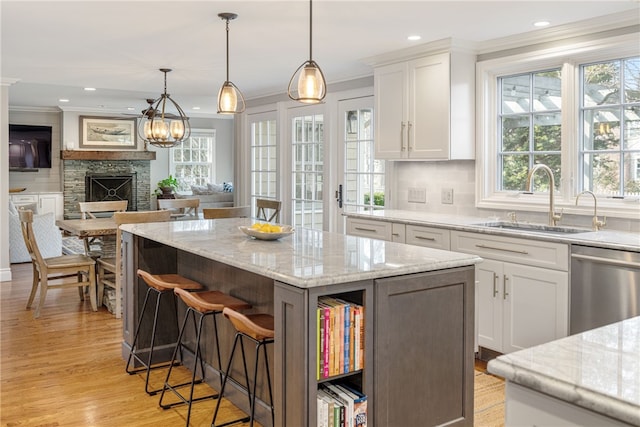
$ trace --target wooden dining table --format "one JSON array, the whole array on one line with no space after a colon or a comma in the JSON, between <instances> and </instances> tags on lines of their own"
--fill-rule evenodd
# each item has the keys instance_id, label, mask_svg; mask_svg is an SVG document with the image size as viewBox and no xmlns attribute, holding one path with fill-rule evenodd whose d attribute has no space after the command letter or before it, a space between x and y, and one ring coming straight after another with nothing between
<instances>
[{"instance_id":1,"label":"wooden dining table","mask_svg":"<svg viewBox=\"0 0 640 427\"><path fill-rule=\"evenodd\" d=\"M109 217L107 218L83 219L71 219L57 220L56 224L60 229L78 237L82 238L111 235L115 235L117 231L117 226L113 217Z\"/></svg>"},{"instance_id":2,"label":"wooden dining table","mask_svg":"<svg viewBox=\"0 0 640 427\"><path fill-rule=\"evenodd\" d=\"M91 239L97 237L102 237L102 256L110 257L115 255L115 238L117 231L117 225L113 217L104 217L106 218L70 219L56 220L56 224L59 228L68 233L76 236L80 239Z\"/></svg>"}]
</instances>

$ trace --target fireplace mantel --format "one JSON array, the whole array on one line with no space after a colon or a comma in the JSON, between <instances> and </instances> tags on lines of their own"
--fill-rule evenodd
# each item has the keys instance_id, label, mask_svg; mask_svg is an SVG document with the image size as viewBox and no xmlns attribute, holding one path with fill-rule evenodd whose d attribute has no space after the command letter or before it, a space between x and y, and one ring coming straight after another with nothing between
<instances>
[{"instance_id":1,"label":"fireplace mantel","mask_svg":"<svg viewBox=\"0 0 640 427\"><path fill-rule=\"evenodd\" d=\"M153 151L104 151L82 150L61 150L61 160L156 160L156 153Z\"/></svg>"}]
</instances>

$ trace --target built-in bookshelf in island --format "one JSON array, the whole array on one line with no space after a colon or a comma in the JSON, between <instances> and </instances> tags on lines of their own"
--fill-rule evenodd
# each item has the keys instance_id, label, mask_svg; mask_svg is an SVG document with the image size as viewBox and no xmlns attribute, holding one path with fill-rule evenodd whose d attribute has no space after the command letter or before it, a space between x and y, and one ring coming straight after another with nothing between
<instances>
[{"instance_id":1,"label":"built-in bookshelf in island","mask_svg":"<svg viewBox=\"0 0 640 427\"><path fill-rule=\"evenodd\" d=\"M316 357L318 389L316 398L318 427L331 427L338 425L349 427L365 427L367 423L367 397L362 390L362 373L364 368L365 330L365 307L360 303L362 299L360 293L352 293L344 296L319 296L316 314Z\"/></svg>"}]
</instances>

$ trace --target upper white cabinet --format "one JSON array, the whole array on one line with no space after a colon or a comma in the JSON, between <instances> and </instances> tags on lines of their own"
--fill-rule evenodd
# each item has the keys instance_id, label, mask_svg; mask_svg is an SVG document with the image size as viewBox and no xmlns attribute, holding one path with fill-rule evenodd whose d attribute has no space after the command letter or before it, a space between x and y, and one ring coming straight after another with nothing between
<instances>
[{"instance_id":1,"label":"upper white cabinet","mask_svg":"<svg viewBox=\"0 0 640 427\"><path fill-rule=\"evenodd\" d=\"M394 160L438 160L473 159L475 155L474 123L475 83L475 55L456 51L446 51L409 60L390 63L374 67L376 158Z\"/></svg>"}]
</instances>

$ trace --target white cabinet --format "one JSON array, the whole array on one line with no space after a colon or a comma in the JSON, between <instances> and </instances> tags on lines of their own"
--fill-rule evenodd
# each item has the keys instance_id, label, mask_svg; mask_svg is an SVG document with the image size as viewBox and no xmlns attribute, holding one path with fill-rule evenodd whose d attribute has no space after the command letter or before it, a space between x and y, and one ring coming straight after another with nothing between
<instances>
[{"instance_id":1,"label":"white cabinet","mask_svg":"<svg viewBox=\"0 0 640 427\"><path fill-rule=\"evenodd\" d=\"M568 248L566 244L554 243L466 232L451 232L451 249L455 251L477 254L485 260L476 266L476 278L477 290L476 297L478 346L505 353L519 350L567 336L568 332Z\"/></svg>"},{"instance_id":2,"label":"white cabinet","mask_svg":"<svg viewBox=\"0 0 640 427\"><path fill-rule=\"evenodd\" d=\"M19 194L10 196L12 202L18 207L32 204L36 204L38 214L53 212L57 220L58 219L63 219L64 207L63 193L32 193L30 194Z\"/></svg>"},{"instance_id":3,"label":"white cabinet","mask_svg":"<svg viewBox=\"0 0 640 427\"><path fill-rule=\"evenodd\" d=\"M371 238L388 241L392 241L392 234L393 226L391 222L379 221L375 220L359 219L348 217L346 221L346 234L355 236Z\"/></svg>"},{"instance_id":4,"label":"white cabinet","mask_svg":"<svg viewBox=\"0 0 640 427\"><path fill-rule=\"evenodd\" d=\"M393 160L414 159L437 160L460 159L473 159L475 155L474 148L474 127L475 55L467 53L448 51L408 61L404 61L376 67L374 71L376 158Z\"/></svg>"},{"instance_id":5,"label":"white cabinet","mask_svg":"<svg viewBox=\"0 0 640 427\"><path fill-rule=\"evenodd\" d=\"M432 227L413 225L406 225L406 234L405 243L413 245L445 250L450 250L450 231L446 229Z\"/></svg>"}]
</instances>

